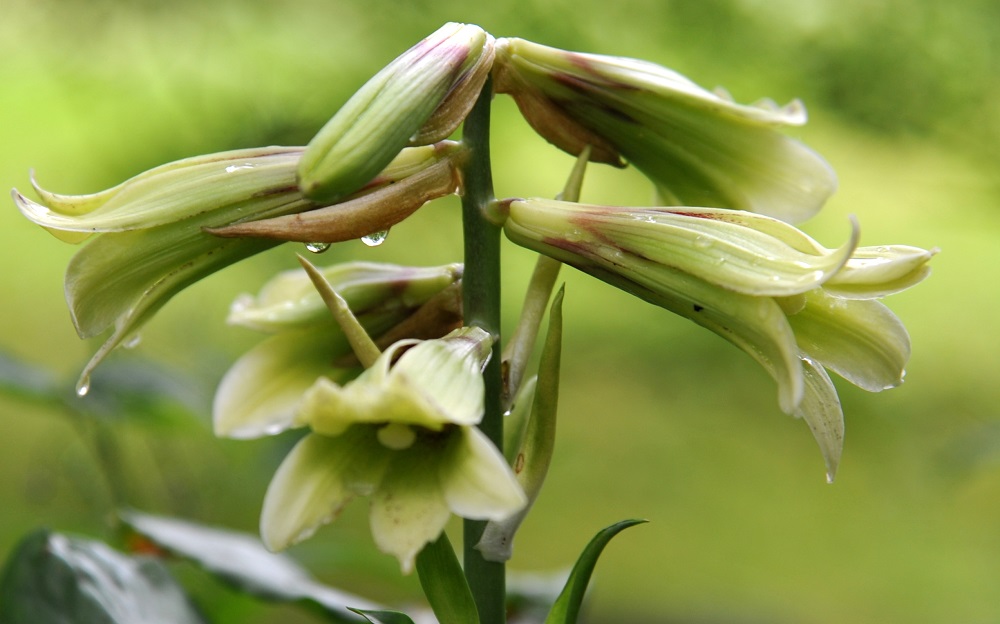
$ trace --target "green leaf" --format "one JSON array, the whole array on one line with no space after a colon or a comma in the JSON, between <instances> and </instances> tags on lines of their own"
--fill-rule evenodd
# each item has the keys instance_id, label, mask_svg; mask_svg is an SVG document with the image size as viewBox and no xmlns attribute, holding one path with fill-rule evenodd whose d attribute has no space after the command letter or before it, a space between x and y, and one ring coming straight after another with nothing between
<instances>
[{"instance_id":1,"label":"green leaf","mask_svg":"<svg viewBox=\"0 0 1000 624\"><path fill-rule=\"evenodd\" d=\"M364 617L373 624L414 624L413 620L409 617L401 612L386 610L366 610L351 608L350 610Z\"/></svg>"},{"instance_id":2,"label":"green leaf","mask_svg":"<svg viewBox=\"0 0 1000 624\"><path fill-rule=\"evenodd\" d=\"M125 556L100 542L75 538L40 530L28 536L19 544L7 564L0 582L0 620L6 624L127 624L146 623L205 624L203 620L180 587L161 563L150 558Z\"/></svg>"},{"instance_id":3,"label":"green leaf","mask_svg":"<svg viewBox=\"0 0 1000 624\"><path fill-rule=\"evenodd\" d=\"M478 624L479 620L478 610L462 569L446 534L442 533L438 539L427 544L417 556L416 565L422 589L440 624Z\"/></svg>"},{"instance_id":4,"label":"green leaf","mask_svg":"<svg viewBox=\"0 0 1000 624\"><path fill-rule=\"evenodd\" d=\"M597 533L587 546L576 563L564 588L549 613L544 624L575 624L590 578L599 556L609 541L621 531L632 526L647 522L644 520L633 519L622 521L608 527Z\"/></svg>"},{"instance_id":5,"label":"green leaf","mask_svg":"<svg viewBox=\"0 0 1000 624\"><path fill-rule=\"evenodd\" d=\"M181 520L128 511L120 514L125 523L166 550L194 562L238 590L265 600L284 602L302 601L317 605L335 622L357 622L345 604L362 605L366 608L377 609L377 605L368 600L319 583L290 557L266 551L256 536L201 525Z\"/></svg>"}]
</instances>

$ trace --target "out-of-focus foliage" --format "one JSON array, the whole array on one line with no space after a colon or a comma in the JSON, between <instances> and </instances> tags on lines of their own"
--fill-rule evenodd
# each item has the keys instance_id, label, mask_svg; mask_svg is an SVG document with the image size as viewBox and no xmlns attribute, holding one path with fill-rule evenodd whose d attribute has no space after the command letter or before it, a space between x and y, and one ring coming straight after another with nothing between
<instances>
[{"instance_id":1,"label":"out-of-focus foliage","mask_svg":"<svg viewBox=\"0 0 1000 624\"><path fill-rule=\"evenodd\" d=\"M512 570L564 568L594 531L626 516L649 517L650 524L605 552L594 579L590 621L860 623L1000 620L994 585L1000 574L1000 458L997 307L1000 265L990 257L1000 237L1000 108L1000 8L989 0L771 0L548 0L472 3L456 0L297 0L262 2L4 0L0 31L0 183L26 189L32 166L44 187L67 193L98 191L158 164L191 155L261 145L306 143L350 93L391 59L447 20L474 22L497 36L516 36L563 48L644 58L675 68L706 87L725 85L738 100L804 98L812 121L794 135L822 153L837 170L841 189L807 231L826 245L844 239L849 213L859 216L863 245L902 243L942 249L928 282L889 301L912 334L914 349L906 385L870 396L839 384L848 428L837 485L827 486L807 428L774 408L772 383L747 358L697 327L567 269L560 433L546 487L518 536ZM65 388L60 401L34 400L31 390L0 394L0 509L0 558L38 525L112 538L107 521L116 503L253 532L266 483L295 438L234 443L211 436L206 398L224 371L257 337L222 323L236 294L255 291L275 270L293 268L299 246L284 246L232 268L178 296L144 331L137 353L155 359L190 397L144 404L117 399L114 419L84 419L64 406L76 375L97 345L76 339L62 300L61 274L74 250L23 220L10 202L0 213L1 348ZM374 553L361 506L294 554L322 581L391 604L420 595L415 578L399 579L395 561ZM573 161L532 134L506 98L495 102L493 147L500 196L552 196L560 189ZM429 265L458 261L461 252L458 204L445 199L394 228L383 246L341 243L315 259L322 265L350 258ZM316 618L234 596L190 571L177 571L215 623L316 622ZM594 166L588 173L581 200L639 205L650 201L651 189L633 172ZM531 255L508 244L505 250L505 327L510 328L530 271ZM115 385L95 376L92 394Z\"/></svg>"},{"instance_id":2,"label":"out-of-focus foliage","mask_svg":"<svg viewBox=\"0 0 1000 624\"><path fill-rule=\"evenodd\" d=\"M180 624L203 624L204 620L187 599L183 591L160 562L149 559L128 557L100 542L50 533L43 530L30 535L21 542L7 563L0 579L0 619L10 624L61 624L65 622L97 622L111 624L130 624L134 622L168 621Z\"/></svg>"}]
</instances>

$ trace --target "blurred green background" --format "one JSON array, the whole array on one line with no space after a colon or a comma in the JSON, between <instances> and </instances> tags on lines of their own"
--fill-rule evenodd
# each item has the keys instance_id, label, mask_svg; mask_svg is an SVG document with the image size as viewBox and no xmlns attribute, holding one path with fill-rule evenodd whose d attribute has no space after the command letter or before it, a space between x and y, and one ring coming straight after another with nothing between
<instances>
[{"instance_id":1,"label":"blurred green background","mask_svg":"<svg viewBox=\"0 0 1000 624\"><path fill-rule=\"evenodd\" d=\"M518 36L570 49L646 58L679 70L704 86L725 85L739 101L805 99L812 122L793 133L824 155L838 172L841 188L822 215L803 228L828 246L838 246L848 232L848 214L860 217L863 245L898 243L942 248L929 281L887 301L909 327L914 346L906 385L874 396L838 381L847 421L846 447L836 485L825 485L822 459L805 425L779 413L774 383L743 354L696 326L568 269L560 438L547 487L518 538L512 571L553 570L568 566L595 530L628 516L652 521L615 539L598 568L588 612L590 622L755 623L1000 622L1000 382L996 316L1000 263L990 259L1000 233L1000 5L992 0L617 0L497 0L474 8L457 0L294 0L262 2L0 0L0 186L28 189L30 167L45 187L63 193L95 192L164 161L212 151L271 144L304 144L362 81L410 45L448 20L476 22L497 36ZM125 404L119 416L70 414L17 396L0 396L0 558L37 525L111 539L110 520L118 504L254 532L264 488L291 440L219 441L207 421L212 388L232 360L259 339L248 331L223 325L229 302L240 292L254 291L277 269L292 268L297 247L287 245L238 265L180 294L143 332L141 346L111 359L106 375L153 359L182 402L150 410ZM0 350L63 379L67 388L98 343L77 340L62 301L61 274L74 250L23 220L9 201L0 215L2 317ZM359 500L338 523L292 551L324 580L389 602L419 599L415 578L400 579L393 559L376 553L366 527L365 503ZM498 195L554 195L573 161L532 134L508 99L496 100L493 148ZM382 247L342 243L317 259L328 262L354 258L424 264L452 262L461 257L458 203L443 200L396 227ZM319 622L313 616L240 598L186 567L178 569L216 623ZM651 190L634 172L592 167L583 200L646 204ZM506 327L511 327L532 261L530 253L505 245Z\"/></svg>"}]
</instances>

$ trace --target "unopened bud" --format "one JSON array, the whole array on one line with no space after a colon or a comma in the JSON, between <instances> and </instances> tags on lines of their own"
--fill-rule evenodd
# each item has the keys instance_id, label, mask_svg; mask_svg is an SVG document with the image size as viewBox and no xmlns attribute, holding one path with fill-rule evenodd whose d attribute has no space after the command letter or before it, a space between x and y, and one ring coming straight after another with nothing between
<instances>
[{"instance_id":1,"label":"unopened bud","mask_svg":"<svg viewBox=\"0 0 1000 624\"><path fill-rule=\"evenodd\" d=\"M491 62L493 51L493 38L478 26L448 23L393 61L358 90L310 142L299 164L299 187L305 196L318 202L333 202L352 194L375 177L428 122L453 93L474 101L476 93L469 93L474 76L486 79L482 64ZM448 111L441 114L449 120L441 127L454 129L462 119L454 120L454 111L468 111L458 102L448 102ZM428 134L439 137L440 131Z\"/></svg>"}]
</instances>

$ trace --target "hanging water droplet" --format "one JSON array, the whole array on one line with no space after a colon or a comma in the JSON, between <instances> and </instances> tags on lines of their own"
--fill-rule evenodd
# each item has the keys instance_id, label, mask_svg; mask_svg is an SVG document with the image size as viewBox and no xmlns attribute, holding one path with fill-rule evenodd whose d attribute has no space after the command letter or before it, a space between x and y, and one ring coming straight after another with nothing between
<instances>
[{"instance_id":1,"label":"hanging water droplet","mask_svg":"<svg viewBox=\"0 0 1000 624\"><path fill-rule=\"evenodd\" d=\"M87 395L90 389L90 380L89 376L84 376L79 379L76 386L75 390L78 397L83 397Z\"/></svg>"},{"instance_id":2,"label":"hanging water droplet","mask_svg":"<svg viewBox=\"0 0 1000 624\"><path fill-rule=\"evenodd\" d=\"M136 333L127 338L122 344L122 347L126 349L132 349L138 346L141 342L141 336Z\"/></svg>"},{"instance_id":3,"label":"hanging water droplet","mask_svg":"<svg viewBox=\"0 0 1000 624\"><path fill-rule=\"evenodd\" d=\"M372 247L378 246L384 242L389 234L389 230L383 230L363 236L360 240L366 245Z\"/></svg>"},{"instance_id":4,"label":"hanging water droplet","mask_svg":"<svg viewBox=\"0 0 1000 624\"><path fill-rule=\"evenodd\" d=\"M305 248L312 253L319 254L325 252L331 246L330 243L318 242L311 242L305 244Z\"/></svg>"}]
</instances>

